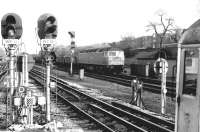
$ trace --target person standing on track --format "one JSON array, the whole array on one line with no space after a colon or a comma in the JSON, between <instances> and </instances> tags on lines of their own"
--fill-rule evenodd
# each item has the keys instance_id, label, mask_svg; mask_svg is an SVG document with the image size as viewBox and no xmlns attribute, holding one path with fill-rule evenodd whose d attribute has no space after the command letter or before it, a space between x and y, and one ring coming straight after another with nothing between
<instances>
[{"instance_id":1,"label":"person standing on track","mask_svg":"<svg viewBox=\"0 0 200 132\"><path fill-rule=\"evenodd\" d=\"M138 80L136 86L136 97L135 102L136 100L136 106L141 107L139 108L144 108L144 106L142 98L143 86L143 82L140 80Z\"/></svg>"},{"instance_id":2,"label":"person standing on track","mask_svg":"<svg viewBox=\"0 0 200 132\"><path fill-rule=\"evenodd\" d=\"M131 104L135 105L136 101L136 91L137 83L138 79L136 78L131 81L132 94L130 104Z\"/></svg>"}]
</instances>

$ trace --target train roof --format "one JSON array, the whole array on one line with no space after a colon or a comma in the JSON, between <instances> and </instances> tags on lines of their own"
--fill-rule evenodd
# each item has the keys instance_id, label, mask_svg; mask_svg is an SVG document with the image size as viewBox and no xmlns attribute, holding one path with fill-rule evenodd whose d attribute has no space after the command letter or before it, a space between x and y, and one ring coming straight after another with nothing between
<instances>
[{"instance_id":1,"label":"train roof","mask_svg":"<svg viewBox=\"0 0 200 132\"><path fill-rule=\"evenodd\" d=\"M179 41L179 43L184 44L182 45L195 44L200 44L200 19L198 20L194 23L184 32L183 33Z\"/></svg>"},{"instance_id":2,"label":"train roof","mask_svg":"<svg viewBox=\"0 0 200 132\"><path fill-rule=\"evenodd\" d=\"M83 53L94 52L98 52L111 51L123 51L121 49L114 47L105 47L101 48L97 48L87 49L81 50L78 52Z\"/></svg>"}]
</instances>

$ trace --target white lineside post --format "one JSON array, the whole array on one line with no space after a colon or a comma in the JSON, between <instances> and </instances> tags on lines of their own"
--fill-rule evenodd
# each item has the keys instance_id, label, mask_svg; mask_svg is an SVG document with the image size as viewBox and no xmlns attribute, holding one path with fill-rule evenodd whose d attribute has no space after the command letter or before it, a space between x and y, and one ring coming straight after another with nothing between
<instances>
[{"instance_id":1,"label":"white lineside post","mask_svg":"<svg viewBox=\"0 0 200 132\"><path fill-rule=\"evenodd\" d=\"M164 114L166 113L166 95L167 91L166 86L166 75L167 71L166 66L167 65L165 61L162 60L161 62L162 64L162 72L161 87L161 113Z\"/></svg>"},{"instance_id":2,"label":"white lineside post","mask_svg":"<svg viewBox=\"0 0 200 132\"><path fill-rule=\"evenodd\" d=\"M23 82L24 86L28 86L28 80L29 82L28 77L28 55L25 53L23 56Z\"/></svg>"},{"instance_id":3,"label":"white lineside post","mask_svg":"<svg viewBox=\"0 0 200 132\"><path fill-rule=\"evenodd\" d=\"M146 64L145 67L145 72L147 78L149 75L149 64Z\"/></svg>"},{"instance_id":4,"label":"white lineside post","mask_svg":"<svg viewBox=\"0 0 200 132\"><path fill-rule=\"evenodd\" d=\"M19 81L20 76L19 78L20 75L20 72L19 72L16 70L14 70L14 87L18 87Z\"/></svg>"},{"instance_id":5,"label":"white lineside post","mask_svg":"<svg viewBox=\"0 0 200 132\"><path fill-rule=\"evenodd\" d=\"M69 31L71 32L68 32L71 38L71 58L70 62L71 60L70 67L70 74L73 75L73 65L74 57L75 43L75 39L74 41L75 37L75 32L73 31Z\"/></svg>"},{"instance_id":6,"label":"white lineside post","mask_svg":"<svg viewBox=\"0 0 200 132\"><path fill-rule=\"evenodd\" d=\"M22 68L21 81L21 85L24 86L25 86L25 57L24 56L25 54L23 52L22 64Z\"/></svg>"},{"instance_id":7,"label":"white lineside post","mask_svg":"<svg viewBox=\"0 0 200 132\"><path fill-rule=\"evenodd\" d=\"M14 58L14 49L10 49L10 65L9 63L10 69L9 68L10 72L10 105L12 116L11 115L12 121L14 120L14 116L12 108L12 102L14 90L15 82L15 73Z\"/></svg>"},{"instance_id":8,"label":"white lineside post","mask_svg":"<svg viewBox=\"0 0 200 132\"><path fill-rule=\"evenodd\" d=\"M50 116L50 65L47 61L46 66L46 118L49 123L51 121Z\"/></svg>"},{"instance_id":9,"label":"white lineside post","mask_svg":"<svg viewBox=\"0 0 200 132\"><path fill-rule=\"evenodd\" d=\"M30 123L32 126L33 122L33 106L31 106L30 111Z\"/></svg>"},{"instance_id":10,"label":"white lineside post","mask_svg":"<svg viewBox=\"0 0 200 132\"><path fill-rule=\"evenodd\" d=\"M71 52L71 57L70 70L70 75L73 75L73 54Z\"/></svg>"}]
</instances>

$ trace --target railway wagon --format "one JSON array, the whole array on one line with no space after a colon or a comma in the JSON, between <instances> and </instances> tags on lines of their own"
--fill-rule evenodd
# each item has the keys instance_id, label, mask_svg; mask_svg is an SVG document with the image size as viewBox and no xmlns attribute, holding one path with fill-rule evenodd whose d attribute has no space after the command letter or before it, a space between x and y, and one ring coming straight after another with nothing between
<instances>
[{"instance_id":1,"label":"railway wagon","mask_svg":"<svg viewBox=\"0 0 200 132\"><path fill-rule=\"evenodd\" d=\"M55 66L56 65L58 67L62 68L66 71L69 71L70 67L71 59L71 55L69 54L66 55L61 57L57 57L56 60ZM75 55L73 59L73 69L78 70L77 55Z\"/></svg>"},{"instance_id":2,"label":"railway wagon","mask_svg":"<svg viewBox=\"0 0 200 132\"><path fill-rule=\"evenodd\" d=\"M65 57L57 57L56 60L56 65L59 66L63 66L61 67L65 66Z\"/></svg>"},{"instance_id":3,"label":"railway wagon","mask_svg":"<svg viewBox=\"0 0 200 132\"><path fill-rule=\"evenodd\" d=\"M83 68L87 70L93 71L97 71L107 73L120 73L123 71L124 61L125 60L124 55L124 51L117 48L109 47L105 47L107 48L101 48L85 50L80 51L77 58L77 62L80 68Z\"/></svg>"}]
</instances>

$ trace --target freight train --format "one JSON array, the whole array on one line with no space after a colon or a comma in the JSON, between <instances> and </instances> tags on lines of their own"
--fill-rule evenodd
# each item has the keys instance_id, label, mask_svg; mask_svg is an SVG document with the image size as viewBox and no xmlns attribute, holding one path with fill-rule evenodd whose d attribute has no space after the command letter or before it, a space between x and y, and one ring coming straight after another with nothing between
<instances>
[{"instance_id":1,"label":"freight train","mask_svg":"<svg viewBox=\"0 0 200 132\"><path fill-rule=\"evenodd\" d=\"M74 68L80 69L82 68L88 71L94 71L102 73L121 73L123 70L124 62L125 60L124 55L124 51L117 48L109 47L105 47L103 48L99 48L87 49L78 51L74 56L73 64ZM57 57L56 61L57 65L64 65L68 67L70 67L71 57L71 55L67 55L63 58L64 57Z\"/></svg>"},{"instance_id":2,"label":"freight train","mask_svg":"<svg viewBox=\"0 0 200 132\"><path fill-rule=\"evenodd\" d=\"M124 61L125 63L124 51L120 49L111 47L102 47L104 48L99 48L85 49L79 50L74 54L73 61L73 68L76 69L82 69L82 68L88 71L93 71L101 73L105 73L118 74L122 72L123 71ZM71 61L71 54L68 54L63 57L56 57L56 61L55 65L59 67L62 67L68 70L69 70ZM41 57L35 57L36 61L36 63L40 63L40 65L42 61Z\"/></svg>"}]
</instances>

